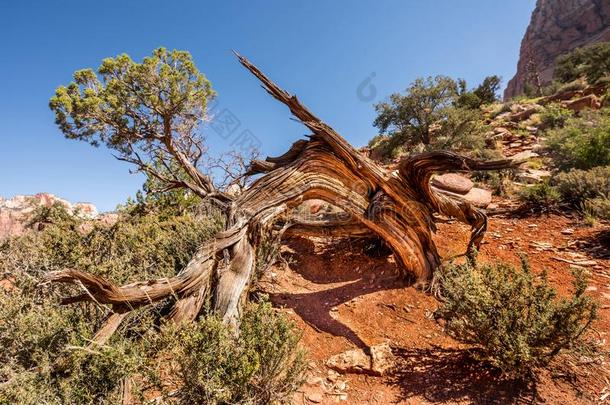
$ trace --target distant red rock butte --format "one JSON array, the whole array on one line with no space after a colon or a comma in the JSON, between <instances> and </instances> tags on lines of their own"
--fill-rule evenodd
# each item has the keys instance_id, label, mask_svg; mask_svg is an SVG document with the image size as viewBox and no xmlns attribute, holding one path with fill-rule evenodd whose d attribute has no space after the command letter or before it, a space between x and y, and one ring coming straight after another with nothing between
<instances>
[{"instance_id":1,"label":"distant red rock butte","mask_svg":"<svg viewBox=\"0 0 610 405\"><path fill-rule=\"evenodd\" d=\"M542 84L547 84L552 80L555 60L558 56L566 53L576 48L599 42L610 41L610 0L538 0L536 7L532 14L530 23L521 44L520 55L516 75L509 81L503 97L507 99L523 94L525 83L530 80L533 72L537 73Z\"/></svg>"},{"instance_id":2,"label":"distant red rock butte","mask_svg":"<svg viewBox=\"0 0 610 405\"><path fill-rule=\"evenodd\" d=\"M51 206L57 203L63 204L68 212L85 219L93 219L99 216L98 210L93 204L81 202L73 204L66 200L49 193L40 193L33 195L17 195L9 199L0 198L0 240L10 236L19 235L24 232L24 222L28 217L37 207L44 206Z\"/></svg>"}]
</instances>

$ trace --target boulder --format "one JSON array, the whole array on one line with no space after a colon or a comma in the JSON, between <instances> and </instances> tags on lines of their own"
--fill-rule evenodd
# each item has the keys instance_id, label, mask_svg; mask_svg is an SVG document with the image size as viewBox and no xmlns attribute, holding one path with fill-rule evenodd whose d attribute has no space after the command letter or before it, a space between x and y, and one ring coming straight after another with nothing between
<instances>
[{"instance_id":1,"label":"boulder","mask_svg":"<svg viewBox=\"0 0 610 405\"><path fill-rule=\"evenodd\" d=\"M573 91L568 91L559 93L549 96L543 98L543 99L539 100L539 103L543 105L554 102L561 101L569 100L577 96L581 96L583 95L583 91L579 90L575 90Z\"/></svg>"},{"instance_id":2,"label":"boulder","mask_svg":"<svg viewBox=\"0 0 610 405\"><path fill-rule=\"evenodd\" d=\"M335 370L342 373L361 373L377 375L383 375L393 368L395 363L391 349L388 343L384 343L369 347L370 355L366 353L363 349L353 349L333 356L327 360L326 365Z\"/></svg>"},{"instance_id":3,"label":"boulder","mask_svg":"<svg viewBox=\"0 0 610 405\"><path fill-rule=\"evenodd\" d=\"M574 100L561 102L562 106L575 112L583 111L586 108L590 108L596 110L601 109L601 101L598 97L593 94Z\"/></svg>"},{"instance_id":4,"label":"boulder","mask_svg":"<svg viewBox=\"0 0 610 405\"><path fill-rule=\"evenodd\" d=\"M366 373L372 371L372 361L370 356L365 353L362 349L352 349L336 355L328 359L326 363L327 366L341 373Z\"/></svg>"},{"instance_id":5,"label":"boulder","mask_svg":"<svg viewBox=\"0 0 610 405\"><path fill-rule=\"evenodd\" d=\"M448 196L458 200L463 200L469 202L475 206L481 208L486 208L490 204L492 199L492 195L491 191L479 188L473 187L468 193L464 194L459 194L455 193L432 186L434 190L440 193Z\"/></svg>"},{"instance_id":6,"label":"boulder","mask_svg":"<svg viewBox=\"0 0 610 405\"><path fill-rule=\"evenodd\" d=\"M523 121L527 119L531 116L536 113L540 110L540 106L538 105L533 105L533 106L526 109L522 111L511 114L508 118L510 121L514 122L518 122Z\"/></svg>"},{"instance_id":7,"label":"boulder","mask_svg":"<svg viewBox=\"0 0 610 405\"><path fill-rule=\"evenodd\" d=\"M511 112L509 111L502 113L496 116L495 119L499 121L502 120L507 119L511 114Z\"/></svg>"},{"instance_id":8,"label":"boulder","mask_svg":"<svg viewBox=\"0 0 610 405\"><path fill-rule=\"evenodd\" d=\"M449 173L438 176L436 176L432 179L431 183L434 187L449 191L454 193L461 194L466 194L473 188L474 184L471 180L465 177L455 173Z\"/></svg>"},{"instance_id":9,"label":"boulder","mask_svg":"<svg viewBox=\"0 0 610 405\"><path fill-rule=\"evenodd\" d=\"M582 95L585 96L593 94L599 97L601 97L605 94L606 90L606 85L604 84L594 86L590 86L586 88L582 91Z\"/></svg>"},{"instance_id":10,"label":"boulder","mask_svg":"<svg viewBox=\"0 0 610 405\"><path fill-rule=\"evenodd\" d=\"M485 208L491 203L492 199L492 195L491 191L479 188L473 187L467 194L463 196L464 199L472 204L477 207L481 208Z\"/></svg>"},{"instance_id":11,"label":"boulder","mask_svg":"<svg viewBox=\"0 0 610 405\"><path fill-rule=\"evenodd\" d=\"M527 170L517 173L517 180L524 183L530 184L534 184L539 183L551 177L550 171L545 170L529 169L525 169Z\"/></svg>"},{"instance_id":12,"label":"boulder","mask_svg":"<svg viewBox=\"0 0 610 405\"><path fill-rule=\"evenodd\" d=\"M394 367L394 357L389 344L385 343L383 344L370 347L371 356L372 360L371 368L374 374L380 375L384 375L390 370Z\"/></svg>"},{"instance_id":13,"label":"boulder","mask_svg":"<svg viewBox=\"0 0 610 405\"><path fill-rule=\"evenodd\" d=\"M532 158L537 157L540 155L530 150L524 150L512 156L511 155L511 159L518 161L526 161Z\"/></svg>"}]
</instances>

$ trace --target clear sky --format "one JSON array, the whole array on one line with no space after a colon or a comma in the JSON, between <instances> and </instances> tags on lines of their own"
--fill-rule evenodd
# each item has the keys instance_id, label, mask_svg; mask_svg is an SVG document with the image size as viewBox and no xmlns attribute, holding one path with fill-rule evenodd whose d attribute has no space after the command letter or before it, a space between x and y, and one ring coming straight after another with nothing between
<instances>
[{"instance_id":1,"label":"clear sky","mask_svg":"<svg viewBox=\"0 0 610 405\"><path fill-rule=\"evenodd\" d=\"M502 75L505 83L515 73L520 43L536 0L491 1L487 0L391 0L361 1L355 0L163 1L4 0L0 7L0 197L48 191L74 202L91 201L102 210L111 210L139 188L143 181L142 176L129 174L129 165L115 160L107 150L64 138L56 127L47 104L57 86L69 82L74 71L86 67L97 68L104 57L125 53L139 60L157 46L191 51L199 69L206 74L218 94L218 107L230 111L240 122L239 130L248 129L260 142L263 155L280 155L297 139L306 134L306 128L290 120L288 111L264 92L253 77L238 64L230 49L235 49L256 64L283 88L297 95L312 111L331 125L356 146L364 145L375 133L373 104L404 88L417 77L440 74L465 78L472 86L491 74ZM208 139L214 150L230 150L234 135L225 139L208 129Z\"/></svg>"}]
</instances>

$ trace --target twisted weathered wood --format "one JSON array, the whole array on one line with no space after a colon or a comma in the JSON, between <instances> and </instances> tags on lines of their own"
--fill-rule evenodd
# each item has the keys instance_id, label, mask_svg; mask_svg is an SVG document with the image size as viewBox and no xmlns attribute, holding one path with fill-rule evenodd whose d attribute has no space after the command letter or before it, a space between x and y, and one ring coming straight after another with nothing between
<instances>
[{"instance_id":1,"label":"twisted weathered wood","mask_svg":"<svg viewBox=\"0 0 610 405\"><path fill-rule=\"evenodd\" d=\"M99 277L75 270L68 270L47 274L49 281L79 284L85 289L83 294L64 299L65 303L93 300L122 309L109 317L100 334L100 340L107 339L125 316L124 308L136 308L172 296L176 299L169 318L176 322L192 320L197 316L206 301L211 300L213 307L226 322L235 322L250 285L257 274L257 267L266 267L260 262L269 259L273 247L284 233L306 235L321 232L331 235L376 235L390 247L405 275L412 275L423 285L430 280L441 259L432 238L435 229L433 217L435 213L453 217L472 226L472 233L468 251L478 247L486 230L487 218L484 212L463 201L457 201L437 193L428 184L433 173L452 171L491 170L506 168L517 163L509 160L482 162L448 152L431 152L402 161L397 172L390 173L361 154L334 130L315 116L294 96L281 89L246 59L237 54L242 65L256 76L271 95L288 107L293 115L312 131L309 140L299 140L282 156L253 162L247 174L264 174L234 200L231 207L232 219L229 229L220 233L210 242L201 247L184 269L174 277L130 284L119 287ZM292 209L308 199L321 199L344 210L344 216L305 220L293 217Z\"/></svg>"}]
</instances>

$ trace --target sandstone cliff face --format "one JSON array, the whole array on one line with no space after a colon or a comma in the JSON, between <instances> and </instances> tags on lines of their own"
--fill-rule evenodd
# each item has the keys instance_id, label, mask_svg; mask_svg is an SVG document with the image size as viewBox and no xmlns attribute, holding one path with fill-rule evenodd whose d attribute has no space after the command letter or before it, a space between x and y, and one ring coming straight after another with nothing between
<instances>
[{"instance_id":1,"label":"sandstone cliff face","mask_svg":"<svg viewBox=\"0 0 610 405\"><path fill-rule=\"evenodd\" d=\"M542 84L547 83L552 79L555 58L575 48L594 43L606 41L610 41L610 0L538 0L536 7L532 14L531 20L521 44L517 73L509 82L504 94L505 99L510 98L523 93L525 83L532 80L532 76L537 74Z\"/></svg>"},{"instance_id":2,"label":"sandstone cliff face","mask_svg":"<svg viewBox=\"0 0 610 405\"><path fill-rule=\"evenodd\" d=\"M89 203L77 203L73 204L65 200L48 193L40 193L32 196L18 195L8 199L4 199L0 196L0 240L9 236L21 235L25 228L25 222L33 211L40 206L51 206L56 203L62 204L68 212L85 219L92 219L98 217L98 212L95 206Z\"/></svg>"}]
</instances>

